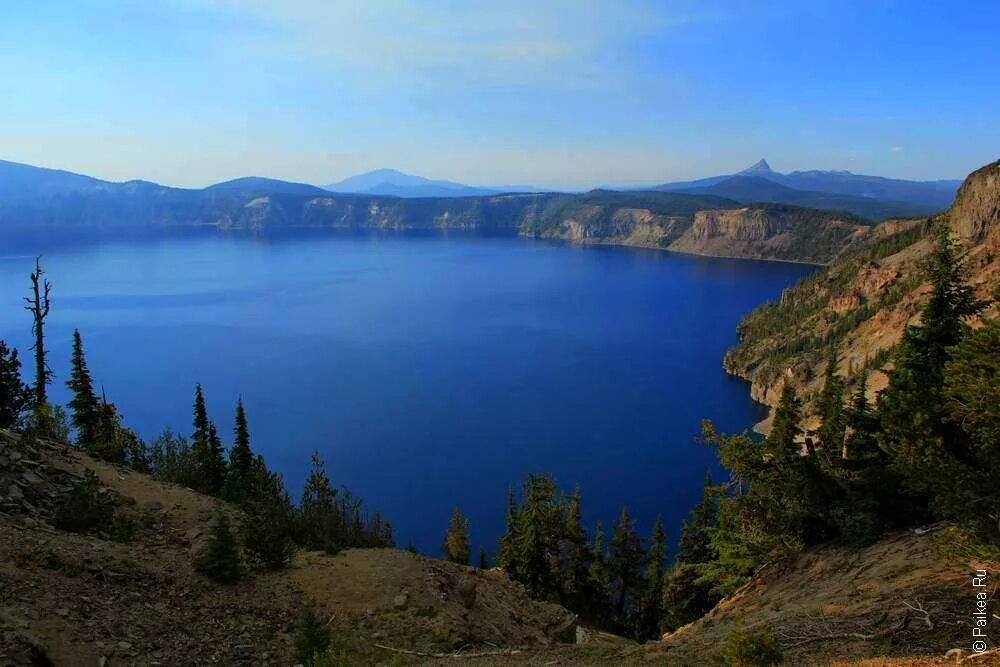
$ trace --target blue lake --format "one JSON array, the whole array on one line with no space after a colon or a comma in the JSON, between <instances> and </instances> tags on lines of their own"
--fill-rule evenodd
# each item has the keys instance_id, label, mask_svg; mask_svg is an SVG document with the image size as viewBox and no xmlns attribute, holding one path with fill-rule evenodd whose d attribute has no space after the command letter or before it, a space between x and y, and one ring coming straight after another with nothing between
<instances>
[{"instance_id":1,"label":"blue lake","mask_svg":"<svg viewBox=\"0 0 1000 667\"><path fill-rule=\"evenodd\" d=\"M194 383L204 384L210 411L224 434L231 434L233 406L241 393L247 408L254 449L282 474L297 499L314 448L322 454L333 482L345 485L392 520L400 546L411 540L424 552L437 556L450 511L457 505L470 517L474 551L483 544L492 555L503 524L507 486L519 484L529 472L549 472L567 489L580 484L586 522L613 521L626 504L646 534L657 514L664 515L672 542L714 459L712 452L695 442L701 418L712 418L725 431L743 430L764 415L750 399L746 384L723 373L721 361L741 316L815 269L801 265L692 257L650 250L573 246L506 237L462 235L350 235L321 232L258 235L204 231L118 238L65 239L49 234L0 241L0 336L29 356L31 318L21 307L35 253L42 252L54 294L48 341L56 381L52 397L64 402L72 328L81 329L91 370L132 427L149 439L166 427L188 434Z\"/></svg>"}]
</instances>

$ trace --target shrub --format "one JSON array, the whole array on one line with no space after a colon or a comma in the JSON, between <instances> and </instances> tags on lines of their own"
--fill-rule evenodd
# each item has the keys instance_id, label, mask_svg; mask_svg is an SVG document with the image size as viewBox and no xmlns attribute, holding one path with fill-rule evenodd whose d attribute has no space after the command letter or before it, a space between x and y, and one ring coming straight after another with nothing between
<instances>
[{"instance_id":1,"label":"shrub","mask_svg":"<svg viewBox=\"0 0 1000 667\"><path fill-rule=\"evenodd\" d=\"M320 658L330 649L331 639L331 633L329 629L317 615L314 606L308 605L303 609L302 617L296 631L294 639L294 650L295 662L309 667L316 667L320 664Z\"/></svg>"},{"instance_id":2,"label":"shrub","mask_svg":"<svg viewBox=\"0 0 1000 667\"><path fill-rule=\"evenodd\" d=\"M244 548L251 558L264 569L279 570L287 566L295 550L292 532L292 521L291 512L285 507L262 504L248 506L247 516L242 525L242 536Z\"/></svg>"},{"instance_id":3,"label":"shrub","mask_svg":"<svg viewBox=\"0 0 1000 667\"><path fill-rule=\"evenodd\" d=\"M102 492L99 480L93 470L87 470L83 479L75 484L57 508L54 518L54 527L65 531L84 534L111 526L115 513L112 501Z\"/></svg>"},{"instance_id":4,"label":"shrub","mask_svg":"<svg viewBox=\"0 0 1000 667\"><path fill-rule=\"evenodd\" d=\"M230 528L229 521L225 513L218 511L215 523L206 551L195 559L194 566L197 571L211 579L223 583L235 583L240 577L241 573L239 553L236 539Z\"/></svg>"},{"instance_id":5,"label":"shrub","mask_svg":"<svg viewBox=\"0 0 1000 667\"><path fill-rule=\"evenodd\" d=\"M737 618L732 627L723 654L725 664L731 667L769 667L781 664L783 658L780 647L769 626L765 626L761 631L757 632L750 631L744 627L742 618Z\"/></svg>"}]
</instances>

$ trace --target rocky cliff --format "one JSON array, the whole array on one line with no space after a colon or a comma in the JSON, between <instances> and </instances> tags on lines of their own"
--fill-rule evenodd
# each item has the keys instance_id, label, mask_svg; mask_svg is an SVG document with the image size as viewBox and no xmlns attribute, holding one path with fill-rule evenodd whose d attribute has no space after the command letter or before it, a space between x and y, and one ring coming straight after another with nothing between
<instances>
[{"instance_id":1,"label":"rocky cliff","mask_svg":"<svg viewBox=\"0 0 1000 667\"><path fill-rule=\"evenodd\" d=\"M717 256L776 259L817 263L826 263L864 241L872 231L871 225L851 215L825 211L816 211L781 205L756 205L733 209L699 211L696 215L692 225L670 248L678 251Z\"/></svg>"},{"instance_id":2,"label":"rocky cliff","mask_svg":"<svg viewBox=\"0 0 1000 667\"><path fill-rule=\"evenodd\" d=\"M887 369L891 367L891 352L901 339L907 325L915 321L929 291L922 273L923 262L932 247L928 234L934 222L948 224L962 246L970 281L981 298L989 299L1000 284L1000 161L969 174L949 211L933 221L887 221L867 234L868 240L821 271L784 292L779 302L762 305L747 316L739 326L740 344L728 352L724 363L726 370L750 381L753 398L774 406L784 382L792 382L808 400L819 391L830 347L837 351L839 373L851 379L866 370L868 395L873 398L888 383ZM986 314L996 313L995 303ZM759 429L767 430L766 421Z\"/></svg>"}]
</instances>

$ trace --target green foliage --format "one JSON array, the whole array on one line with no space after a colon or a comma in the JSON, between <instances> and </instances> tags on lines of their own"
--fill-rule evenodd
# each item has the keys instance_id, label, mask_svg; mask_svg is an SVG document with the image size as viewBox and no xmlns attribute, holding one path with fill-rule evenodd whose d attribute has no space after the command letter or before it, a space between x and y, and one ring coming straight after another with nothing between
<instances>
[{"instance_id":1,"label":"green foliage","mask_svg":"<svg viewBox=\"0 0 1000 667\"><path fill-rule=\"evenodd\" d=\"M76 446L89 452L95 452L101 433L101 409L93 387L93 381L85 359L81 335L78 330L74 330L73 337L70 379L66 383L73 395L69 403L72 423L76 431Z\"/></svg>"},{"instance_id":2,"label":"green foliage","mask_svg":"<svg viewBox=\"0 0 1000 667\"><path fill-rule=\"evenodd\" d=\"M666 540L660 523L655 529L650 555L646 554L645 541L636 531L634 522L625 509L615 525L610 544L606 544L603 527L598 523L592 547L581 522L581 496L578 488L571 493L561 492L552 477L531 474L523 485L520 505L511 490L507 494L507 530L501 539L498 563L510 576L524 585L534 597L559 603L574 611L590 623L645 639L656 633Z\"/></svg>"},{"instance_id":3,"label":"green foliage","mask_svg":"<svg viewBox=\"0 0 1000 667\"><path fill-rule=\"evenodd\" d=\"M29 414L24 431L26 436L30 439L37 438L42 438L64 443L70 443L70 428L69 419L64 409L60 405L45 403L43 404L34 404L33 408Z\"/></svg>"},{"instance_id":4,"label":"green foliage","mask_svg":"<svg viewBox=\"0 0 1000 667\"><path fill-rule=\"evenodd\" d=\"M170 429L166 429L151 443L149 453L151 475L156 479L185 486L193 486L193 474L191 468L192 462L190 454L190 447L186 437L173 433Z\"/></svg>"},{"instance_id":5,"label":"green foliage","mask_svg":"<svg viewBox=\"0 0 1000 667\"><path fill-rule=\"evenodd\" d=\"M508 487L507 508L506 512L505 531L499 542L499 548L496 561L497 566L507 571L511 576L516 578L516 567L518 563L518 546L519 542L518 529L518 516L519 512L512 487Z\"/></svg>"},{"instance_id":6,"label":"green foliage","mask_svg":"<svg viewBox=\"0 0 1000 667\"><path fill-rule=\"evenodd\" d=\"M60 530L82 534L105 530L111 526L115 517L115 508L113 500L104 491L96 474L91 470L86 470L83 479L73 485L66 497L58 505L54 516L53 525Z\"/></svg>"},{"instance_id":7,"label":"green foliage","mask_svg":"<svg viewBox=\"0 0 1000 667\"><path fill-rule=\"evenodd\" d=\"M855 295L855 282L859 274L875 263L904 249L926 237L931 229L930 222L925 222L896 233L878 238L784 291L779 302L771 302L760 306L744 317L737 329L741 343L726 353L726 367L733 369L754 369L755 379L766 384L777 383L788 368L807 369L821 362L818 351L838 347L857 326L882 310L896 304L922 282L923 277L917 274L904 276L884 290L877 299L863 302L858 306L841 315L829 311L830 302L835 298ZM882 362L887 360L888 351L879 351L878 355ZM879 366L869 359L869 367Z\"/></svg>"},{"instance_id":8,"label":"green foliage","mask_svg":"<svg viewBox=\"0 0 1000 667\"><path fill-rule=\"evenodd\" d=\"M766 626L758 631L752 631L744 627L742 618L737 618L732 625L723 653L723 658L727 667L770 667L782 664L783 656L778 643L770 627Z\"/></svg>"},{"instance_id":9,"label":"green foliage","mask_svg":"<svg viewBox=\"0 0 1000 667\"><path fill-rule=\"evenodd\" d=\"M268 470L262 457L258 457L251 462L244 483L244 509L246 513L241 532L244 550L253 563L267 570L281 570L289 564L295 549L294 534L294 509L280 476Z\"/></svg>"},{"instance_id":10,"label":"green foliage","mask_svg":"<svg viewBox=\"0 0 1000 667\"><path fill-rule=\"evenodd\" d=\"M930 299L922 310L920 324L908 328L899 347L889 385L880 396L878 409L881 423L880 445L892 454L894 468L904 477L909 490L926 498L929 510L940 516L954 516L962 513L962 507L971 499L964 481L976 478L976 472L966 470L970 455L968 439L961 425L951 419L945 397L945 372L954 346L959 345L969 329L965 319L979 312L984 304L976 300L972 288L964 283L964 267L946 226L941 224L935 231L935 249L928 261L927 272L932 288Z\"/></svg>"},{"instance_id":11,"label":"green foliage","mask_svg":"<svg viewBox=\"0 0 1000 667\"><path fill-rule=\"evenodd\" d=\"M222 583L235 583L242 575L238 543L230 527L228 516L222 511L218 511L205 551L195 559L194 564L196 571L215 581Z\"/></svg>"},{"instance_id":12,"label":"green foliage","mask_svg":"<svg viewBox=\"0 0 1000 667\"><path fill-rule=\"evenodd\" d=\"M16 349L8 347L4 341L0 339L0 428L7 429L16 429L20 427L25 413L29 410L32 401L31 388L22 382L21 375L21 362Z\"/></svg>"},{"instance_id":13,"label":"green foliage","mask_svg":"<svg viewBox=\"0 0 1000 667\"><path fill-rule=\"evenodd\" d=\"M306 482L296 516L296 542L305 548L335 553L341 549L352 547L393 547L392 527L377 511L369 517L360 498L354 498L347 489L333 489L325 470L325 466L317 451L312 454L312 467Z\"/></svg>"},{"instance_id":14,"label":"green foliage","mask_svg":"<svg viewBox=\"0 0 1000 667\"><path fill-rule=\"evenodd\" d=\"M637 533L635 523L629 514L627 508L623 508L620 517L613 527L608 552L608 565L612 576L613 594L615 598L615 612L620 623L624 623L626 619L626 605L638 582L639 577L646 561L644 542L641 536Z\"/></svg>"},{"instance_id":15,"label":"green foliage","mask_svg":"<svg viewBox=\"0 0 1000 667\"><path fill-rule=\"evenodd\" d=\"M471 565L471 549L468 531L468 519L463 516L460 510L457 506L450 517L449 526L442 548L443 555L446 560L463 565Z\"/></svg>"},{"instance_id":16,"label":"green foliage","mask_svg":"<svg viewBox=\"0 0 1000 667\"><path fill-rule=\"evenodd\" d=\"M303 609L302 616L296 628L294 639L294 657L296 664L300 664L306 667L317 667L322 664L330 664L317 660L329 649L331 642L331 631L318 615L314 607L307 604Z\"/></svg>"},{"instance_id":17,"label":"green foliage","mask_svg":"<svg viewBox=\"0 0 1000 667\"><path fill-rule=\"evenodd\" d=\"M248 424L242 400L239 397L236 408L233 445L229 453L229 461L223 491L223 498L241 504L245 502L247 492L246 487L250 480L251 468L254 464L253 454L250 447L250 438Z\"/></svg>"},{"instance_id":18,"label":"green foliage","mask_svg":"<svg viewBox=\"0 0 1000 667\"><path fill-rule=\"evenodd\" d=\"M640 639L659 639L661 624L661 610L664 587L664 561L666 554L666 537L662 517L658 517L653 529L650 540L650 546L646 559L646 565L641 588L632 613L633 636Z\"/></svg>"},{"instance_id":19,"label":"green foliage","mask_svg":"<svg viewBox=\"0 0 1000 667\"><path fill-rule=\"evenodd\" d=\"M223 447L214 423L209 419L202 385L196 385L193 422L194 430L191 439L191 476L192 488L208 495L218 495L222 490L226 477L226 465Z\"/></svg>"}]
</instances>

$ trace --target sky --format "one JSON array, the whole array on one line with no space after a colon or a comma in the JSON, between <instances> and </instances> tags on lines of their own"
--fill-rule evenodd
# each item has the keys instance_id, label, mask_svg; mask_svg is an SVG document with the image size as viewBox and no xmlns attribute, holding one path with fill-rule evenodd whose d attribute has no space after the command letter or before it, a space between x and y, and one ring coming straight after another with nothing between
<instances>
[{"instance_id":1,"label":"sky","mask_svg":"<svg viewBox=\"0 0 1000 667\"><path fill-rule=\"evenodd\" d=\"M913 179L959 178L1000 156L1000 76L996 48L1000 25L1000 1L928 2L920 0L680 0L505 0L501 2L405 0L126 0L0 1L0 159L61 168L112 180L142 178L170 185L200 186L248 174L323 184L382 166L478 185L530 185L563 189L648 184L736 172L764 156L776 170L835 169Z\"/></svg>"}]
</instances>

